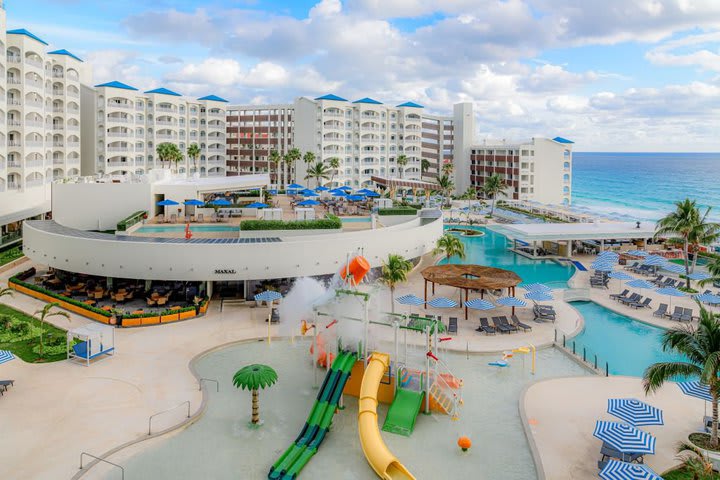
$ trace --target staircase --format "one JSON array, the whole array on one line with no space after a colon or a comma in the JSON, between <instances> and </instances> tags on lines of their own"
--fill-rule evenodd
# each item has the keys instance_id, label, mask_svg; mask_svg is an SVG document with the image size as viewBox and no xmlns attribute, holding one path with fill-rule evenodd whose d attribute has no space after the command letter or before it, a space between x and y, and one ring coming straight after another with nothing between
<instances>
[{"instance_id":1,"label":"staircase","mask_svg":"<svg viewBox=\"0 0 720 480\"><path fill-rule=\"evenodd\" d=\"M442 386L436 381L431 385L430 392L431 397L442 409L445 413L452 416L455 409L454 401L451 395L447 394L444 390Z\"/></svg>"},{"instance_id":2,"label":"staircase","mask_svg":"<svg viewBox=\"0 0 720 480\"><path fill-rule=\"evenodd\" d=\"M451 372L445 363L440 360L437 363L437 370L431 373L431 380L429 392L431 400L438 409L450 416L454 420L459 419L459 408L462 404L462 381ZM453 384L448 383L448 378Z\"/></svg>"}]
</instances>

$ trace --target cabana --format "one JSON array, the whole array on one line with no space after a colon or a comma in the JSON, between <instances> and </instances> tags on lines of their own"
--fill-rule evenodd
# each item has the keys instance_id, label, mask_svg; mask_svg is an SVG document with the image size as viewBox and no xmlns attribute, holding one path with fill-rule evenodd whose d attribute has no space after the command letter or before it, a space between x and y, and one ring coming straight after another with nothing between
<instances>
[{"instance_id":1,"label":"cabana","mask_svg":"<svg viewBox=\"0 0 720 480\"><path fill-rule=\"evenodd\" d=\"M67 360L77 359L89 366L92 359L105 355L114 355L114 328L109 326L98 324L90 324L72 329L67 332ZM81 341L78 343L73 343L76 339Z\"/></svg>"}]
</instances>

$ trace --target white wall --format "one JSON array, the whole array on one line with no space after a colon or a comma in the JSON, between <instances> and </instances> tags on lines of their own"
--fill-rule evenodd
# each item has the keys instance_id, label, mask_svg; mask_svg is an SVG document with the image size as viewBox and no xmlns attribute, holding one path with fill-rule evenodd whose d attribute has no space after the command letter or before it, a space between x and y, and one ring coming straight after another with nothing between
<instances>
[{"instance_id":1,"label":"white wall","mask_svg":"<svg viewBox=\"0 0 720 480\"><path fill-rule=\"evenodd\" d=\"M473 104L469 102L455 104L453 108L454 144L453 156L455 184L455 191L458 195L464 193L471 184L470 179L470 146L474 143L475 129L475 119L473 111ZM444 135L444 130L441 130L441 135ZM441 167L442 165L442 151L441 153Z\"/></svg>"},{"instance_id":2,"label":"white wall","mask_svg":"<svg viewBox=\"0 0 720 480\"><path fill-rule=\"evenodd\" d=\"M533 148L535 152L534 159L534 195L530 195L537 201L546 204L555 204L559 205L563 203L563 174L572 172L565 172L563 168L563 164L565 160L564 153L566 149L570 150L571 146L561 144L549 139L539 138L535 138ZM566 185L570 187L571 183Z\"/></svg>"}]
</instances>

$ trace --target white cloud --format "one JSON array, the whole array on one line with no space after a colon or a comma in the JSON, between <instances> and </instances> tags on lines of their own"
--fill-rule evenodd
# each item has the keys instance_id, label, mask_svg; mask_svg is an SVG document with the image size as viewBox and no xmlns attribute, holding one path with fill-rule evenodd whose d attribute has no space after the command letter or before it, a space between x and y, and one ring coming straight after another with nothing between
<instances>
[{"instance_id":1,"label":"white cloud","mask_svg":"<svg viewBox=\"0 0 720 480\"><path fill-rule=\"evenodd\" d=\"M658 65L676 67L697 67L703 70L720 72L720 32L707 33L692 35L663 43L646 53L645 58L652 63Z\"/></svg>"}]
</instances>

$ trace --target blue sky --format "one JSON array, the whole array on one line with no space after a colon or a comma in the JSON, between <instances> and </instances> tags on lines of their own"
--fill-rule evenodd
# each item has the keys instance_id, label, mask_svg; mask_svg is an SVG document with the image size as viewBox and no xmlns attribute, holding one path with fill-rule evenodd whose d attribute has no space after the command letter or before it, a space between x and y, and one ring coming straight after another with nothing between
<instances>
[{"instance_id":1,"label":"blue sky","mask_svg":"<svg viewBox=\"0 0 720 480\"><path fill-rule=\"evenodd\" d=\"M373 97L388 102L413 100L438 113L449 113L454 102L469 101L475 105L479 138L518 138L561 135L576 140L578 150L653 151L720 151L720 3L716 0L659 0L629 2L625 0L585 0L580 9L576 0L344 0L286 1L254 0L200 2L192 0L170 1L5 0L9 28L25 27L57 48L67 48L93 65L95 83L117 79L144 89L164 86L194 97L214 92L236 103L289 102L301 95L314 96L331 91L347 98Z\"/></svg>"}]
</instances>

